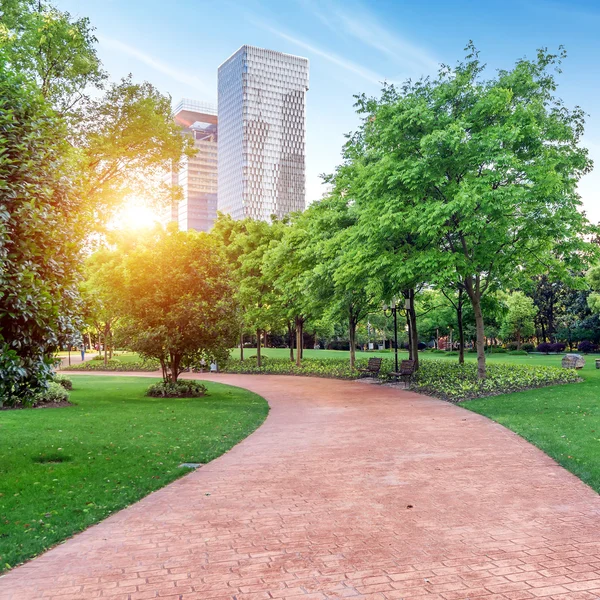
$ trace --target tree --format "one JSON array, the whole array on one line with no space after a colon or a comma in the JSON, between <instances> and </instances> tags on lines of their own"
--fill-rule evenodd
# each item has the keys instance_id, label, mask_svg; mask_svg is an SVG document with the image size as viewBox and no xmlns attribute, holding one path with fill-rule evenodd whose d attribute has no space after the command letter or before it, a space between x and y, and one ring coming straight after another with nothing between
<instances>
[{"instance_id":1,"label":"tree","mask_svg":"<svg viewBox=\"0 0 600 600\"><path fill-rule=\"evenodd\" d=\"M587 300L590 309L595 313L600 313L600 265L595 265L587 272L587 280L593 292L589 296Z\"/></svg>"},{"instance_id":2,"label":"tree","mask_svg":"<svg viewBox=\"0 0 600 600\"><path fill-rule=\"evenodd\" d=\"M501 333L502 337L516 339L517 347L519 351L523 337L530 337L535 332L534 319L536 309L533 300L527 296L521 291L516 291L512 293L505 295L504 300L507 310L501 328Z\"/></svg>"},{"instance_id":3,"label":"tree","mask_svg":"<svg viewBox=\"0 0 600 600\"><path fill-rule=\"evenodd\" d=\"M215 224L214 233L224 245L235 278L237 302L240 309L241 328L250 327L257 335L257 365L261 366L261 335L272 328L279 328L283 323L282 303L269 272L265 269L264 257L271 245L281 238L282 232L282 223L274 219L271 223L249 219L235 221L228 215L220 215ZM243 344L240 340L241 351L243 354Z\"/></svg>"},{"instance_id":4,"label":"tree","mask_svg":"<svg viewBox=\"0 0 600 600\"><path fill-rule=\"evenodd\" d=\"M0 26L0 49L9 70L20 73L38 86L45 99L63 116L72 116L78 103L95 87L101 87L106 77L96 52L94 30L87 18L73 19L69 13L60 11L47 2L39 0L0 0L2 19Z\"/></svg>"},{"instance_id":5,"label":"tree","mask_svg":"<svg viewBox=\"0 0 600 600\"><path fill-rule=\"evenodd\" d=\"M122 319L122 328L128 347L146 357L160 360L164 382L175 382L183 371L198 364L201 359L225 361L237 332L234 293L227 262L218 239L210 234L178 231L171 225L166 231L160 227L148 232L129 250L124 250L123 262L113 270L113 285L119 314Z\"/></svg>"},{"instance_id":6,"label":"tree","mask_svg":"<svg viewBox=\"0 0 600 600\"><path fill-rule=\"evenodd\" d=\"M597 251L583 236L594 230L579 210L581 204L576 188L578 180L592 167L586 150L579 146L584 124L584 112L578 108L570 110L554 95L557 84L552 68L559 66L563 57L540 50L535 60L520 59L512 70L502 70L493 78L485 80L477 52L471 45L467 59L454 68L442 67L437 78L405 83L400 89L386 85L380 99L358 98L358 112L365 117L360 136L369 186L377 189L377 181L385 183L387 196L395 198L394 210L404 229L417 235L420 251L409 253L405 268L414 273L426 273L433 283L455 279L468 296L475 317L477 337L478 377L485 378L485 328L482 303L485 296L502 287L516 286L523 277L553 269L563 274L580 270Z\"/></svg>"},{"instance_id":7,"label":"tree","mask_svg":"<svg viewBox=\"0 0 600 600\"><path fill-rule=\"evenodd\" d=\"M0 402L14 404L43 386L50 375L53 362L52 355L60 342L78 331L78 266L81 260L81 243L87 231L81 199L70 175L78 167L77 158L66 141L65 127L33 85L7 71L0 65L0 370Z\"/></svg>"}]
</instances>

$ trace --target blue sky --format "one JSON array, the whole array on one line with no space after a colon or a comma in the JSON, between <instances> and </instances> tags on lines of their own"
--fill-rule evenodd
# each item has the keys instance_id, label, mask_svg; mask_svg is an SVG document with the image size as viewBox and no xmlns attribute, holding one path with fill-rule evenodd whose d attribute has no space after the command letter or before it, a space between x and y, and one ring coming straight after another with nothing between
<instances>
[{"instance_id":1,"label":"blue sky","mask_svg":"<svg viewBox=\"0 0 600 600\"><path fill-rule=\"evenodd\" d=\"M307 94L307 201L319 198L323 190L318 174L332 172L338 162L345 134L357 126L352 97L358 93L377 94L382 80L398 81L435 73L438 63L453 64L464 55L465 44L472 39L481 52L481 58L492 69L511 66L518 57L533 56L538 47L556 48L563 43L569 55L559 80L559 95L570 105L580 105L588 114L585 143L598 166L596 172L586 177L579 188L588 214L593 221L600 221L600 35L600 0L396 0L249 0L239 1L173 0L56 0L57 6L79 16L90 16L100 42L98 52L113 80L132 72L137 80L147 79L175 100L185 97L216 102L217 67L241 45L250 44L310 58L310 88Z\"/></svg>"}]
</instances>

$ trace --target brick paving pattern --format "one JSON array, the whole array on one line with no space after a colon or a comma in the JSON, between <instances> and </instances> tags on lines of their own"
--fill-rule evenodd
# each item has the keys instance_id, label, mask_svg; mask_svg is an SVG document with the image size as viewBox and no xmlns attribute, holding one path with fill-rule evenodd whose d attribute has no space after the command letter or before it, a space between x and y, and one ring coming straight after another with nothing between
<instances>
[{"instance_id":1,"label":"brick paving pattern","mask_svg":"<svg viewBox=\"0 0 600 600\"><path fill-rule=\"evenodd\" d=\"M1 600L73 600L97 598L115 600L323 600L336 598L398 600L459 600L600 599L600 497L538 450L504 428L453 405L400 390L359 383L298 377L217 375L214 379L251 389L267 398L273 408L265 424L232 451L1 578Z\"/></svg>"}]
</instances>

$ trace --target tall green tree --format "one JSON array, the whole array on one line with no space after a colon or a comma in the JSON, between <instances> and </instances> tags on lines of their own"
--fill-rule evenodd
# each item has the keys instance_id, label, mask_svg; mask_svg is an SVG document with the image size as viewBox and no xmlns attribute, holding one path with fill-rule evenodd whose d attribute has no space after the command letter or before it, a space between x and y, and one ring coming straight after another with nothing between
<instances>
[{"instance_id":1,"label":"tall green tree","mask_svg":"<svg viewBox=\"0 0 600 600\"><path fill-rule=\"evenodd\" d=\"M82 199L70 175L79 167L78 158L67 142L64 124L55 114L34 85L8 71L0 63L0 403L15 404L44 385L51 372L53 354L61 340L72 336L79 328L78 266L81 260L81 242L87 232Z\"/></svg>"},{"instance_id":2,"label":"tall green tree","mask_svg":"<svg viewBox=\"0 0 600 600\"><path fill-rule=\"evenodd\" d=\"M359 113L365 117L361 135L370 185L382 180L396 199L394 209L408 231L418 235L419 251L410 254L405 268L424 274L433 283L454 278L467 294L474 313L477 335L478 377L485 378L485 326L482 303L485 296L500 288L516 285L522 277L551 269L567 274L566 264L577 273L597 251L583 236L593 230L582 213L576 187L579 179L592 168L587 151L579 146L584 125L584 113L580 108L568 109L555 95L557 84L555 71L564 57L541 50L534 60L521 59L509 70L500 70L493 78L486 78L476 50L471 45L466 60L453 68L443 66L437 78L405 83L402 87L386 86L380 98L372 99L363 96L358 99Z\"/></svg>"}]
</instances>

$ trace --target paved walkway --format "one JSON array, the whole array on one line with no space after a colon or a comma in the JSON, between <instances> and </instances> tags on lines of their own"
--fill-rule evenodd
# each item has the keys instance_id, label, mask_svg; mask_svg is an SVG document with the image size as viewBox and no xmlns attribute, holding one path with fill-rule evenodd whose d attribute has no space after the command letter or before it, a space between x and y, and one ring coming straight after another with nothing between
<instances>
[{"instance_id":1,"label":"paved walkway","mask_svg":"<svg viewBox=\"0 0 600 600\"><path fill-rule=\"evenodd\" d=\"M168 600L323 600L331 598L429 600L517 600L533 598L580 599L600 598L600 499L595 493L539 451L499 425L450 404L398 390L352 382L297 377L217 375L214 379L252 389L268 399L273 409L263 426L229 453L70 540L0 579L1 600L55 599Z\"/></svg>"}]
</instances>

